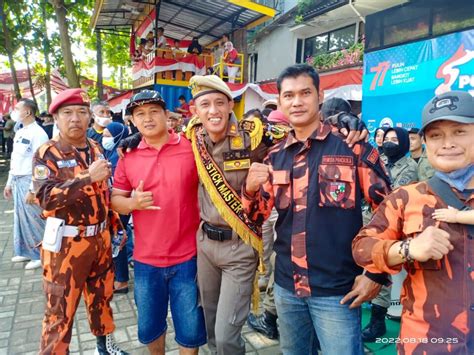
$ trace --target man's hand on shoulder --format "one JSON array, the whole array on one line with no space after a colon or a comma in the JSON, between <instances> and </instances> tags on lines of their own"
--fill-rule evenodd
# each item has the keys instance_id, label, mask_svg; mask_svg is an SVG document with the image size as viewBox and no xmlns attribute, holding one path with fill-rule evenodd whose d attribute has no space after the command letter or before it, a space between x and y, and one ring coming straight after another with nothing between
<instances>
[{"instance_id":1,"label":"man's hand on shoulder","mask_svg":"<svg viewBox=\"0 0 474 355\"><path fill-rule=\"evenodd\" d=\"M119 144L117 148L117 152L120 158L123 158L126 153L130 152L134 149L136 149L141 141L142 137L140 133L135 133L127 138L122 140Z\"/></svg>"},{"instance_id":2,"label":"man's hand on shoulder","mask_svg":"<svg viewBox=\"0 0 474 355\"><path fill-rule=\"evenodd\" d=\"M368 141L368 137L369 137L367 128L364 122L360 118L353 114L345 112L342 112L327 118L326 121L335 126L336 126L341 134L346 137L345 142L351 147L356 143L362 141Z\"/></svg>"}]
</instances>

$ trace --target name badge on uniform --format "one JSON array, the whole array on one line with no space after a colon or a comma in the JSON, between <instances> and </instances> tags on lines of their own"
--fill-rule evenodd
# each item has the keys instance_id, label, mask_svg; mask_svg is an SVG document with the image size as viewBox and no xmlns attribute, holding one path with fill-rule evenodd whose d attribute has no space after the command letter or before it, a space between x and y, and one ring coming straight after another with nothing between
<instances>
[{"instance_id":1,"label":"name badge on uniform","mask_svg":"<svg viewBox=\"0 0 474 355\"><path fill-rule=\"evenodd\" d=\"M246 149L242 149L244 150L225 152L223 153L224 161L224 171L229 171L249 169L251 164L250 155L249 151Z\"/></svg>"},{"instance_id":2,"label":"name badge on uniform","mask_svg":"<svg viewBox=\"0 0 474 355\"><path fill-rule=\"evenodd\" d=\"M76 167L78 164L76 160L74 159L70 159L72 160L63 160L57 161L58 168L69 168Z\"/></svg>"},{"instance_id":3,"label":"name badge on uniform","mask_svg":"<svg viewBox=\"0 0 474 355\"><path fill-rule=\"evenodd\" d=\"M238 160L226 161L224 163L224 171L229 171L238 170L249 169L251 164L251 163L250 159L240 159L242 160Z\"/></svg>"}]
</instances>

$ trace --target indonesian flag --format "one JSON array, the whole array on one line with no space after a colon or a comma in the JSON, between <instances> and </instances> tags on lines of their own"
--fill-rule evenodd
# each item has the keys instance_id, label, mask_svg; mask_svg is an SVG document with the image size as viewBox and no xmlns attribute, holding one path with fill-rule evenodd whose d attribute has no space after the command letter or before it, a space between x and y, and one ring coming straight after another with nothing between
<instances>
[{"instance_id":1,"label":"indonesian flag","mask_svg":"<svg viewBox=\"0 0 474 355\"><path fill-rule=\"evenodd\" d=\"M206 68L204 60L198 56L194 55L186 55L185 57L177 59L156 57L149 62L142 60L133 64L133 80L137 80L141 77L147 77L159 72L162 72L176 70L180 70L184 72L193 72L199 75L206 75Z\"/></svg>"},{"instance_id":2,"label":"indonesian flag","mask_svg":"<svg viewBox=\"0 0 474 355\"><path fill-rule=\"evenodd\" d=\"M320 74L320 92L322 92L325 100L335 97L339 97L347 100L362 101L362 70L359 66L354 68L337 70ZM258 85L262 91L267 94L272 94L276 96L278 93L276 81L270 82Z\"/></svg>"},{"instance_id":3,"label":"indonesian flag","mask_svg":"<svg viewBox=\"0 0 474 355\"><path fill-rule=\"evenodd\" d=\"M146 36L149 32L154 30L154 23L156 16L155 9L153 9L145 18L141 24L140 24L136 30L135 35L140 38L145 38Z\"/></svg>"}]
</instances>

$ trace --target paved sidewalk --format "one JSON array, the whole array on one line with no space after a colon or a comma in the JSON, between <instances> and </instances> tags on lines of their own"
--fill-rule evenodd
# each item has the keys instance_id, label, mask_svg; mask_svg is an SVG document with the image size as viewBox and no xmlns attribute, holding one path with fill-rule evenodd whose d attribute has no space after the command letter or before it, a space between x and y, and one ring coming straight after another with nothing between
<instances>
[{"instance_id":1,"label":"paved sidewalk","mask_svg":"<svg viewBox=\"0 0 474 355\"><path fill-rule=\"evenodd\" d=\"M13 254L12 230L13 218L13 203L3 199L3 191L8 172L9 163L0 153L0 191L2 195L0 199L0 355L21 354L37 354L41 332L41 323L44 310L44 296L42 290L41 269L25 271L23 263L12 263L11 258ZM148 354L146 348L137 341L137 315L133 297L133 270L131 270L132 281L131 286L132 293L114 296L112 304L116 326L115 337L122 348L133 354ZM72 354L93 354L95 347L95 337L90 333L85 309L82 301L76 314L70 350ZM281 354L277 341L270 340L244 326L243 335L246 342L247 354L272 355ZM178 354L178 346L175 341L171 319L167 320L169 325L166 343L167 354ZM209 349L205 346L200 349L200 354L210 354Z\"/></svg>"}]
</instances>

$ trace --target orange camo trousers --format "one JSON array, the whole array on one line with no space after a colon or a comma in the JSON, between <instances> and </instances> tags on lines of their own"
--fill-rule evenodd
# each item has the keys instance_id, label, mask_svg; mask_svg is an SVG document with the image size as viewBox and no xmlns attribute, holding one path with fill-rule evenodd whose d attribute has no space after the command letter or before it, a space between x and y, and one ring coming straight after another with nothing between
<instances>
[{"instance_id":1,"label":"orange camo trousers","mask_svg":"<svg viewBox=\"0 0 474 355\"><path fill-rule=\"evenodd\" d=\"M74 316L82 293L85 301L91 332L97 336L112 333L115 328L110 304L113 294L113 282L114 278L109 231L105 231L93 237L87 237L63 238L60 252L56 253L45 250L40 251L43 264L43 285L46 298L45 314L43 320L42 335L40 349L40 354L65 354L69 352L69 346L71 339Z\"/></svg>"}]
</instances>

